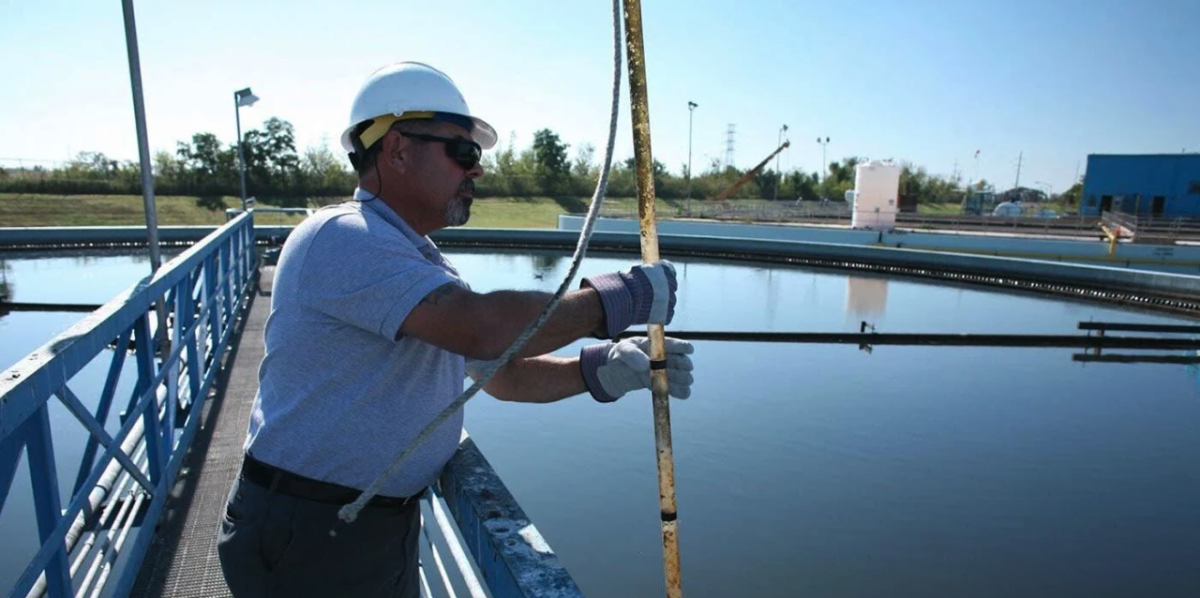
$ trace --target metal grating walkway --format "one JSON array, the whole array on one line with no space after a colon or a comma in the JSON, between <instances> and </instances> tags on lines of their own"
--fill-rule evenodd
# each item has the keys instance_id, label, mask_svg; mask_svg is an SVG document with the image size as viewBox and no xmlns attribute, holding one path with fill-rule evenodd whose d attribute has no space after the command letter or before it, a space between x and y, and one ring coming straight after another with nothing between
<instances>
[{"instance_id":1,"label":"metal grating walkway","mask_svg":"<svg viewBox=\"0 0 1200 598\"><path fill-rule=\"evenodd\" d=\"M264 352L262 338L269 307L274 267L262 266L258 284L259 292L250 299L249 309L228 355L229 374L207 403L201 426L183 463L177 480L130 595L137 597L211 598L229 596L220 567L216 547L217 533L227 496L239 470L249 414L258 383L257 372Z\"/></svg>"}]
</instances>

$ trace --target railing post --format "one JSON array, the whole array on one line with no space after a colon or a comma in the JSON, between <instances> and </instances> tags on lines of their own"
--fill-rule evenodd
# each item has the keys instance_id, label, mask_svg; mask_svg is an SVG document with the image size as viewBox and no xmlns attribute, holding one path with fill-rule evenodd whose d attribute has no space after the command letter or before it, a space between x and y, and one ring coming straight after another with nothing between
<instances>
[{"instance_id":1,"label":"railing post","mask_svg":"<svg viewBox=\"0 0 1200 598\"><path fill-rule=\"evenodd\" d=\"M184 352L180 356L181 360L186 357L188 385L188 410L198 399L200 380L200 370L204 365L197 360L197 339L202 338L194 328L187 334L187 338L177 337L177 342L186 343ZM181 292L177 294L176 313L176 319L180 321L181 329L186 330L192 329L195 323L196 301L194 295L197 285L198 278L189 275L181 283Z\"/></svg>"},{"instance_id":2,"label":"railing post","mask_svg":"<svg viewBox=\"0 0 1200 598\"><path fill-rule=\"evenodd\" d=\"M208 308L207 315L207 324L210 335L209 341L211 353L206 357L215 361L218 357L215 353L220 341L223 329L219 314L221 307L220 297L217 286L219 258L216 251L205 259L204 274L205 279L204 286L204 305Z\"/></svg>"},{"instance_id":3,"label":"railing post","mask_svg":"<svg viewBox=\"0 0 1200 598\"><path fill-rule=\"evenodd\" d=\"M247 275L247 284L249 285L254 279L254 275L257 265L256 237L253 223L252 221L247 224L245 242L246 248L245 255L246 262L245 267Z\"/></svg>"},{"instance_id":4,"label":"railing post","mask_svg":"<svg viewBox=\"0 0 1200 598\"><path fill-rule=\"evenodd\" d=\"M240 250L242 238L240 234L236 234L230 237L229 241L231 260L230 265L233 275L233 284L231 288L232 304L236 310L240 304L240 298L237 291L241 289L244 278L243 260L244 256Z\"/></svg>"},{"instance_id":5,"label":"railing post","mask_svg":"<svg viewBox=\"0 0 1200 598\"><path fill-rule=\"evenodd\" d=\"M232 257L228 243L222 243L219 253L221 257L219 271L220 283L220 291L222 299L223 309L221 316L223 330L233 322L233 317L232 313L233 305L231 282L231 277L234 273L236 269L232 266L231 261Z\"/></svg>"},{"instance_id":6,"label":"railing post","mask_svg":"<svg viewBox=\"0 0 1200 598\"><path fill-rule=\"evenodd\" d=\"M0 513L2 513L24 448L24 440L21 434L14 432L6 438L0 438Z\"/></svg>"},{"instance_id":7,"label":"railing post","mask_svg":"<svg viewBox=\"0 0 1200 598\"><path fill-rule=\"evenodd\" d=\"M161 367L166 368L167 372L165 379L166 385L166 392L162 433L165 459L169 460L172 450L179 393L179 379L181 372L182 352L179 358L173 360L169 360L170 353L164 353ZM174 296L171 300L169 315L173 310L174 316L170 332L170 343L166 346L175 347L181 340L181 305L184 300L183 296L186 291L187 276L174 286Z\"/></svg>"},{"instance_id":8,"label":"railing post","mask_svg":"<svg viewBox=\"0 0 1200 598\"><path fill-rule=\"evenodd\" d=\"M155 343L150 331L148 318L144 315L137 320L135 337L136 347L135 356L138 372L138 380L131 406L135 405L145 393L152 393L152 398L143 415L148 459L148 465L151 482L157 485L161 478L165 461L162 454L161 426L157 416L158 407L157 388L150 385L155 376L154 357Z\"/></svg>"},{"instance_id":9,"label":"railing post","mask_svg":"<svg viewBox=\"0 0 1200 598\"><path fill-rule=\"evenodd\" d=\"M239 264L242 274L242 283L239 287L239 305L241 300L247 289L249 284L253 277L253 268L256 260L254 239L253 234L253 224L252 220L248 220L243 226L238 237L239 238L241 247Z\"/></svg>"},{"instance_id":10,"label":"railing post","mask_svg":"<svg viewBox=\"0 0 1200 598\"><path fill-rule=\"evenodd\" d=\"M133 416L133 410L152 378L151 369L151 364L149 360L143 360L144 355L140 350L140 345L153 339L146 339L149 334L146 314L142 314L135 321L129 329L134 345L134 361L138 372L134 386L125 409L120 413L120 424L124 424L128 418Z\"/></svg>"},{"instance_id":11,"label":"railing post","mask_svg":"<svg viewBox=\"0 0 1200 598\"><path fill-rule=\"evenodd\" d=\"M29 456L28 460L36 516L41 542L45 544L58 525L62 515L62 504L60 499L57 472L50 428L47 404L43 403L24 425L28 432L25 436ZM53 598L65 598L73 595L64 543L56 549L45 570L48 594Z\"/></svg>"}]
</instances>

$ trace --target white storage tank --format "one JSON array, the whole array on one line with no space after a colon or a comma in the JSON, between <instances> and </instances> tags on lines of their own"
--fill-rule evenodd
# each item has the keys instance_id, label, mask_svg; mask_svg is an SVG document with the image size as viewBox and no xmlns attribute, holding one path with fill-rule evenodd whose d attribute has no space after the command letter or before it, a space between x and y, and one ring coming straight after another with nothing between
<instances>
[{"instance_id":1,"label":"white storage tank","mask_svg":"<svg viewBox=\"0 0 1200 598\"><path fill-rule=\"evenodd\" d=\"M890 162L868 161L857 165L852 210L852 228L858 229L863 228L879 230L888 230L894 228L896 215L898 211L898 195L901 167Z\"/></svg>"}]
</instances>

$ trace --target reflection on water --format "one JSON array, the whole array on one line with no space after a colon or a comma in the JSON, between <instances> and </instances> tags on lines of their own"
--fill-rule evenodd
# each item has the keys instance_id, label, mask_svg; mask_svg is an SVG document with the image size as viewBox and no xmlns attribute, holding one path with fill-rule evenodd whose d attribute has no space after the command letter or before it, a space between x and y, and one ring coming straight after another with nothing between
<instances>
[{"instance_id":1,"label":"reflection on water","mask_svg":"<svg viewBox=\"0 0 1200 598\"><path fill-rule=\"evenodd\" d=\"M151 274L148 257L144 250L98 250L86 252L85 251L45 251L0 255L0 271L9 285L10 299L15 302L96 304L104 303ZM164 262L179 254L183 250L174 247L163 250Z\"/></svg>"},{"instance_id":2,"label":"reflection on water","mask_svg":"<svg viewBox=\"0 0 1200 598\"><path fill-rule=\"evenodd\" d=\"M855 319L868 320L873 324L885 314L887 301L888 282L886 278L865 277L850 275L846 277L846 315Z\"/></svg>"},{"instance_id":3,"label":"reflection on water","mask_svg":"<svg viewBox=\"0 0 1200 598\"><path fill-rule=\"evenodd\" d=\"M558 254L536 254L531 256L534 274L535 279L543 279L548 274L552 274L558 270L560 266L567 258Z\"/></svg>"},{"instance_id":4,"label":"reflection on water","mask_svg":"<svg viewBox=\"0 0 1200 598\"><path fill-rule=\"evenodd\" d=\"M0 259L0 301L9 301L13 292L12 282L9 279L8 273L10 268L6 260Z\"/></svg>"},{"instance_id":5,"label":"reflection on water","mask_svg":"<svg viewBox=\"0 0 1200 598\"><path fill-rule=\"evenodd\" d=\"M1200 386L1194 366L1074 364L1070 350L882 346L869 353L847 346L697 342L694 397L671 403L684 582L688 596L1079 596L1200 596L1196 538L1200 537ZM551 405L521 405L479 398L467 406L467 428L588 597L660 596L663 588L652 413L647 393L635 393L605 406L580 396ZM778 266L678 259L680 298L676 319L668 330L858 331L861 320L887 324L887 332L990 332L1075 334L1078 321L1176 322L1171 318L983 289ZM477 292L509 288L554 290L570 265L564 254L449 251L448 255ZM110 267L101 261L84 265L24 266L13 271L21 295L101 302L108 297L72 298L94 284L70 284ZM0 320L0 359L18 359L77 315L16 314ZM587 258L580 276L627 268L637 256ZM27 526L10 503L0 517L0 538ZM125 276L112 295L145 274L116 260L106 277ZM9 580L12 562L0 561L0 588ZM592 339L559 351L571 356Z\"/></svg>"}]
</instances>

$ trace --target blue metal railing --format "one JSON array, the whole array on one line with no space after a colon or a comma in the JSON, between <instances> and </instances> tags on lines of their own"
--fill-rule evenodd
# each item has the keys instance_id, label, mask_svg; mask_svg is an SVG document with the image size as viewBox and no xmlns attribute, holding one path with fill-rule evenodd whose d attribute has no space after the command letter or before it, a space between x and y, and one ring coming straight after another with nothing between
<instances>
[{"instance_id":1,"label":"blue metal railing","mask_svg":"<svg viewBox=\"0 0 1200 598\"><path fill-rule=\"evenodd\" d=\"M242 213L123 294L109 302L0 375L0 513L8 501L22 453L27 454L32 502L41 546L9 592L11 597L45 594L54 597L87 594L106 585L111 574L116 573L115 595L125 596L131 588L187 448L199 426L201 408L220 369L244 301L255 277L254 229L252 215ZM89 435L69 498L60 496L54 440L51 433L49 406L56 399L81 423ZM104 386L92 409L69 387L73 377L96 358L110 359ZM114 434L108 420L130 353L137 377ZM115 572L118 556L124 565Z\"/></svg>"},{"instance_id":2,"label":"blue metal railing","mask_svg":"<svg viewBox=\"0 0 1200 598\"><path fill-rule=\"evenodd\" d=\"M441 516L439 500L444 501L465 547L479 569L480 577L494 598L582 598L582 593L549 545L472 440L464 435L457 452L443 470L430 501L435 514ZM451 540L451 552L458 543L450 531L444 529L443 533ZM475 576L460 565L468 579Z\"/></svg>"}]
</instances>

